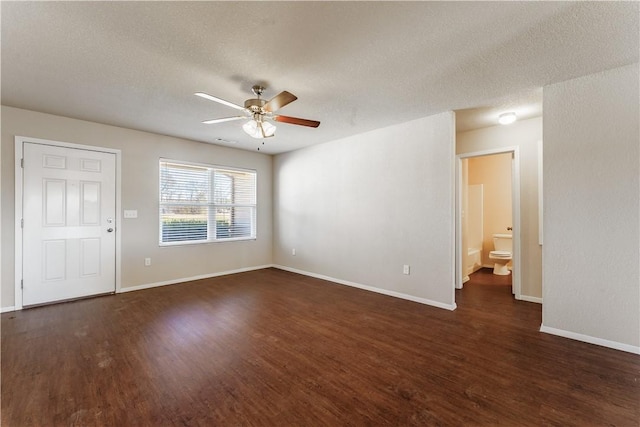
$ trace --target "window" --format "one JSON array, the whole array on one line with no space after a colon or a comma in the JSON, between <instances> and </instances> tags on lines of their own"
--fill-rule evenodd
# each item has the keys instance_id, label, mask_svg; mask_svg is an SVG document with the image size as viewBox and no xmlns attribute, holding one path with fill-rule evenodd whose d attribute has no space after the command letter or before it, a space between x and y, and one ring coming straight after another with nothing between
<instances>
[{"instance_id":1,"label":"window","mask_svg":"<svg viewBox=\"0 0 640 427\"><path fill-rule=\"evenodd\" d=\"M256 239L256 179L257 175L255 171L213 166L160 159L160 201L159 206L160 232L159 245L185 244L248 239Z\"/></svg>"}]
</instances>

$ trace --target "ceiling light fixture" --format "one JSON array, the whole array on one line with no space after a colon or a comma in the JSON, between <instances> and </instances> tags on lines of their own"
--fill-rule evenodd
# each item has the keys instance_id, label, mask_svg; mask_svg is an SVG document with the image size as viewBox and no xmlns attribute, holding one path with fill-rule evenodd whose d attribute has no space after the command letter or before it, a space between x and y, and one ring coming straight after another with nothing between
<instances>
[{"instance_id":1,"label":"ceiling light fixture","mask_svg":"<svg viewBox=\"0 0 640 427\"><path fill-rule=\"evenodd\" d=\"M257 139L262 138L266 138L274 136L277 127L272 124L262 120L262 117L258 115L254 115L254 118L250 120L243 125L243 130L250 136Z\"/></svg>"},{"instance_id":2,"label":"ceiling light fixture","mask_svg":"<svg viewBox=\"0 0 640 427\"><path fill-rule=\"evenodd\" d=\"M499 115L498 120L499 123L503 125L507 125L512 123L515 122L517 117L515 112L507 112Z\"/></svg>"}]
</instances>

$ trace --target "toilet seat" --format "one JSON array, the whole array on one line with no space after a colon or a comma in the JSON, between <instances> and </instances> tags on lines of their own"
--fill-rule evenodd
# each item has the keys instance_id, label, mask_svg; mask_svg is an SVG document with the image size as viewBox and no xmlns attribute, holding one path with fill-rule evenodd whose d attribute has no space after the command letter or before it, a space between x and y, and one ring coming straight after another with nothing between
<instances>
[{"instance_id":1,"label":"toilet seat","mask_svg":"<svg viewBox=\"0 0 640 427\"><path fill-rule=\"evenodd\" d=\"M508 251L503 251L497 250L495 251L491 251L489 255L491 257L489 258L507 259L511 259L512 255L512 253Z\"/></svg>"}]
</instances>

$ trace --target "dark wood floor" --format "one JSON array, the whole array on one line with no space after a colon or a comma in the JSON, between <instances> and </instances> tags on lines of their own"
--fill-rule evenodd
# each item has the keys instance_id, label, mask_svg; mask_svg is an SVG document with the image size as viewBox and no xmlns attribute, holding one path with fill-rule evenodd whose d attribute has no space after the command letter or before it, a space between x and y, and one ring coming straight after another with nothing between
<instances>
[{"instance_id":1,"label":"dark wood floor","mask_svg":"<svg viewBox=\"0 0 640 427\"><path fill-rule=\"evenodd\" d=\"M493 275L493 269L489 268L480 268L479 270L469 276L471 280L466 284L473 285L485 285L508 286L512 286L512 275Z\"/></svg>"},{"instance_id":2,"label":"dark wood floor","mask_svg":"<svg viewBox=\"0 0 640 427\"><path fill-rule=\"evenodd\" d=\"M472 279L456 296L458 309L452 312L277 270L269 269L195 282L2 314L1 420L3 426L164 426L334 426L391 425L450 426L465 425L638 426L640 419L640 356L539 333L541 305L513 300L509 287L477 283Z\"/></svg>"}]
</instances>

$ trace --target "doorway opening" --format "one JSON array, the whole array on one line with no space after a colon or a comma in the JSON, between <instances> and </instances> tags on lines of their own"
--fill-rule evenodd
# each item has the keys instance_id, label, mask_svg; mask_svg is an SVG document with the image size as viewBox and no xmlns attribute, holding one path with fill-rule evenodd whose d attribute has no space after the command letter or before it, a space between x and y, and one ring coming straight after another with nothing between
<instances>
[{"instance_id":1,"label":"doorway opening","mask_svg":"<svg viewBox=\"0 0 640 427\"><path fill-rule=\"evenodd\" d=\"M470 274L482 269L481 273L496 272L496 276L511 276L511 292L517 300L521 299L520 246L520 173L518 146L459 154L456 159L456 261L455 288L462 289ZM507 242L511 244L511 257L490 253L498 248L493 245L501 245ZM496 277L496 283L503 283L508 279Z\"/></svg>"}]
</instances>

